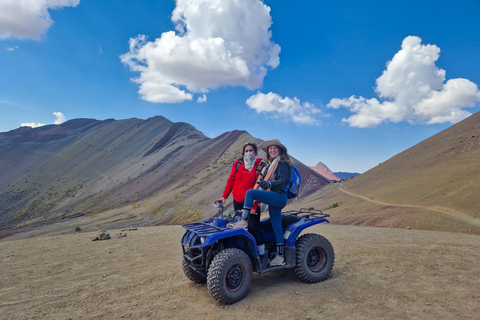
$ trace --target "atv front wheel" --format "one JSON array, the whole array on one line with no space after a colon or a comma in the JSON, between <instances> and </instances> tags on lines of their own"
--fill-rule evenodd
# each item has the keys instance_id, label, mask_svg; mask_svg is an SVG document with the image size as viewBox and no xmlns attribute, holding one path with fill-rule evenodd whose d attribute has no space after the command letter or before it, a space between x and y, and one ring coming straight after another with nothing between
<instances>
[{"instance_id":1,"label":"atv front wheel","mask_svg":"<svg viewBox=\"0 0 480 320\"><path fill-rule=\"evenodd\" d=\"M202 284L206 283L207 280L205 276L199 273L192 268L187 262L184 257L184 259L182 261L182 267L184 272L188 279L198 284Z\"/></svg>"},{"instance_id":2,"label":"atv front wheel","mask_svg":"<svg viewBox=\"0 0 480 320\"><path fill-rule=\"evenodd\" d=\"M311 283L319 282L325 280L329 275L333 267L334 261L334 251L332 246L326 238L317 234L305 234L296 240L296 266L294 269L295 275L301 280Z\"/></svg>"},{"instance_id":3,"label":"atv front wheel","mask_svg":"<svg viewBox=\"0 0 480 320\"><path fill-rule=\"evenodd\" d=\"M213 260L208 271L207 280L207 285L213 297L218 301L225 304L232 304L244 298L247 293L252 277L252 264L248 255L242 250L235 248L228 248L217 254Z\"/></svg>"}]
</instances>

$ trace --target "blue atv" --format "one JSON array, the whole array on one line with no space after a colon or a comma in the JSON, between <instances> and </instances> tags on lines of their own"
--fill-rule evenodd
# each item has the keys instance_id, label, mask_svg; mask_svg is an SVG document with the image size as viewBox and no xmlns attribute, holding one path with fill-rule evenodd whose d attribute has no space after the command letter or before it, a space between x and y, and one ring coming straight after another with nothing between
<instances>
[{"instance_id":1,"label":"blue atv","mask_svg":"<svg viewBox=\"0 0 480 320\"><path fill-rule=\"evenodd\" d=\"M262 274L281 269L291 268L300 280L310 283L316 283L324 280L329 276L334 264L334 250L330 242L323 236L312 233L304 234L297 239L303 230L319 223L326 222L329 215L314 209L303 209L289 211L282 213L282 227L284 232L285 246L285 265L273 267L269 266L262 268L254 237L246 229L230 229L226 224L235 219L237 214L233 211L224 216L222 207L219 203L219 215L212 220L182 225L186 230L181 241L183 252L182 268L187 278L196 283L200 284L207 283L208 289L216 300L225 304L232 304L242 299L246 296L252 277L252 271ZM265 241L266 252L275 252L275 239L272 226L269 218L265 218L260 222Z\"/></svg>"}]
</instances>

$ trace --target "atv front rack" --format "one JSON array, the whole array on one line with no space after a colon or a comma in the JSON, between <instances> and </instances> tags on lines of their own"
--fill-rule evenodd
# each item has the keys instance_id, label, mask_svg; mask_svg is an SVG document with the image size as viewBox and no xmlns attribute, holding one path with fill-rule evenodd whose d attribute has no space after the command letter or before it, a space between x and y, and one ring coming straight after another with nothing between
<instances>
[{"instance_id":1,"label":"atv front rack","mask_svg":"<svg viewBox=\"0 0 480 320\"><path fill-rule=\"evenodd\" d=\"M220 232L224 230L225 229L214 225L208 224L204 222L197 222L195 223L191 223L183 225L181 226L184 228L189 231L191 231L197 234L210 234Z\"/></svg>"}]
</instances>

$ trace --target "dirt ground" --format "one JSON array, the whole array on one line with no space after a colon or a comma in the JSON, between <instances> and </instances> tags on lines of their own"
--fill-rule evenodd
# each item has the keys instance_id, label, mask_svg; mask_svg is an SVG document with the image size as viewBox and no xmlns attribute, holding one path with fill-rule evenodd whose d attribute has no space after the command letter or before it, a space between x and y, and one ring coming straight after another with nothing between
<instances>
[{"instance_id":1,"label":"dirt ground","mask_svg":"<svg viewBox=\"0 0 480 320\"><path fill-rule=\"evenodd\" d=\"M264 275L254 274L248 295L238 303L228 306L221 305L211 296L206 285L197 285L187 279L182 271L180 240L184 230L179 226L148 227L126 232L126 237L114 238L122 230L108 230L113 239L102 241L90 241L97 234L92 232L80 232L63 235L43 236L20 240L5 240L0 242L0 319L293 319L480 319L480 236L460 233L321 224L308 229L329 238L337 254L331 278L316 284L301 283L289 270L271 272Z\"/></svg>"}]
</instances>

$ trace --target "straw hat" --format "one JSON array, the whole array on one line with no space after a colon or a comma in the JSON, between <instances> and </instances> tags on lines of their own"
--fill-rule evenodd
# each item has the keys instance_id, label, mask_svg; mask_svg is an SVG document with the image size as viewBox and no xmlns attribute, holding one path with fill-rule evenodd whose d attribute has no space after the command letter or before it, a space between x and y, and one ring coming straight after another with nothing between
<instances>
[{"instance_id":1,"label":"straw hat","mask_svg":"<svg viewBox=\"0 0 480 320\"><path fill-rule=\"evenodd\" d=\"M270 139L272 140L265 141L261 143L261 147L263 151L265 151L268 155L268 148L273 145L277 146L281 148L287 153L287 148L277 139Z\"/></svg>"}]
</instances>

